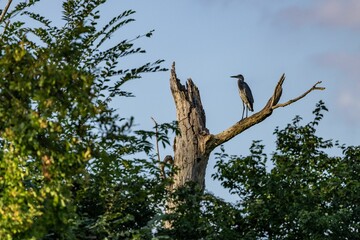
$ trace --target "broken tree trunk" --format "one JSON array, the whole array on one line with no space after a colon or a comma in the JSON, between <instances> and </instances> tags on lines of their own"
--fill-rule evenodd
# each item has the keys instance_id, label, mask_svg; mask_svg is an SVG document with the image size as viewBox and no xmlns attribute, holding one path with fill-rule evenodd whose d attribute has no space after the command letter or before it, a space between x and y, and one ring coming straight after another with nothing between
<instances>
[{"instance_id":1,"label":"broken tree trunk","mask_svg":"<svg viewBox=\"0 0 360 240\"><path fill-rule=\"evenodd\" d=\"M181 132L175 138L173 147L174 151L174 165L179 169L175 177L172 189L182 186L188 181L193 181L198 183L201 187L205 187L205 173L210 153L205 154L205 143L209 133L206 127L206 119L204 110L202 105L199 91L191 79L189 79L184 87L176 76L174 63L171 72L170 86L175 103L176 109L179 132Z\"/></svg>"},{"instance_id":2,"label":"broken tree trunk","mask_svg":"<svg viewBox=\"0 0 360 240\"><path fill-rule=\"evenodd\" d=\"M205 177L206 169L210 154L216 147L228 141L237 135L254 125L261 122L271 115L274 109L280 107L284 107L303 98L309 93L314 90L322 90L326 88L316 86L322 82L317 82L313 87L298 97L278 105L282 92L282 85L285 79L285 75L283 74L276 86L273 94L263 109L249 117L241 120L218 134L211 134L206 127L206 121L205 112L202 105L199 90L190 78L186 81L186 86L182 85L176 75L175 68L175 63L173 63L171 71L170 82L170 87L175 103L179 134L175 138L173 147L174 151L174 164L177 169L171 188L173 190L184 185L186 182L191 181L197 183L201 189L205 189Z\"/></svg>"}]
</instances>

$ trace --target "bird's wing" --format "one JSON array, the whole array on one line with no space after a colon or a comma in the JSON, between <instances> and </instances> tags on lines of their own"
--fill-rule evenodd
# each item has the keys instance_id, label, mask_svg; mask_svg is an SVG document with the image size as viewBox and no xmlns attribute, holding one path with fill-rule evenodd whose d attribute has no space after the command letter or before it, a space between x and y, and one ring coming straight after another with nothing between
<instances>
[{"instance_id":1,"label":"bird's wing","mask_svg":"<svg viewBox=\"0 0 360 240\"><path fill-rule=\"evenodd\" d=\"M253 96L250 88L247 83L244 82L244 85L247 98L250 103L253 104L254 102Z\"/></svg>"}]
</instances>

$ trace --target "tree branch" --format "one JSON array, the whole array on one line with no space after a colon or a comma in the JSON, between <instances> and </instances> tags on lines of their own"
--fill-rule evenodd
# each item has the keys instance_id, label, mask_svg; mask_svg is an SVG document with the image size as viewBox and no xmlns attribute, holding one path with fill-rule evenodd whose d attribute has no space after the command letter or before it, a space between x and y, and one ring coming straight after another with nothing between
<instances>
[{"instance_id":1,"label":"tree branch","mask_svg":"<svg viewBox=\"0 0 360 240\"><path fill-rule=\"evenodd\" d=\"M155 135L156 145L156 149L158 157L158 161L161 162L160 157L160 155L158 143L158 124L152 116L151 118L153 121L155 125Z\"/></svg>"},{"instance_id":2,"label":"tree branch","mask_svg":"<svg viewBox=\"0 0 360 240\"><path fill-rule=\"evenodd\" d=\"M322 87L317 87L317 85L323 83L320 81L318 82L317 82L314 86L304 93L298 97L290 100L284 103L280 104L276 104L276 105L272 107L273 110L280 107L284 107L289 105L301 99L311 92L311 91L316 90L323 90L326 88Z\"/></svg>"},{"instance_id":3,"label":"tree branch","mask_svg":"<svg viewBox=\"0 0 360 240\"><path fill-rule=\"evenodd\" d=\"M324 88L316 86L322 82L317 82L313 87L300 96L287 102L282 104L278 104L282 94L282 85L285 79L285 74L283 74L279 80L276 86L273 94L263 109L249 117L241 120L233 125L227 129L217 134L213 135L207 135L205 151L209 154L214 148L228 141L239 134L252 126L261 122L271 115L274 109L280 107L284 107L290 104L299 100L304 97L309 93L314 90L324 90Z\"/></svg>"},{"instance_id":4,"label":"tree branch","mask_svg":"<svg viewBox=\"0 0 360 240\"><path fill-rule=\"evenodd\" d=\"M0 19L0 24L2 22L5 16L5 15L7 12L12 2L12 0L8 0L8 2L1 14Z\"/></svg>"},{"instance_id":5,"label":"tree branch","mask_svg":"<svg viewBox=\"0 0 360 240\"><path fill-rule=\"evenodd\" d=\"M169 155L165 156L164 160L162 162L161 160L159 148L158 129L158 124L154 118L152 116L151 118L155 125L155 130L156 146L156 150L158 158L158 162L161 176L162 179L165 179L166 178L165 169L165 165L169 163L172 164L173 164L173 160L172 156Z\"/></svg>"},{"instance_id":6,"label":"tree branch","mask_svg":"<svg viewBox=\"0 0 360 240\"><path fill-rule=\"evenodd\" d=\"M152 116L151 118L153 121L155 125L155 132L156 148L158 158L159 168L160 168L162 177L164 178L165 176L164 177L164 172L163 165L160 159L160 155L158 141L158 124Z\"/></svg>"}]
</instances>

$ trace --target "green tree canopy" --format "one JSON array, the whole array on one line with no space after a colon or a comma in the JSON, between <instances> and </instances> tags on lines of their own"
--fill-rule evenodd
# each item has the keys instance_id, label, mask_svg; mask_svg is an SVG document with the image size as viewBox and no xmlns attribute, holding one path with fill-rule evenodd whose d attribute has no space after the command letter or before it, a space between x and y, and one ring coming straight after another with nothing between
<instances>
[{"instance_id":1,"label":"green tree canopy","mask_svg":"<svg viewBox=\"0 0 360 240\"><path fill-rule=\"evenodd\" d=\"M203 193L196 185L190 184L174 193L174 198L180 205L167 217L172 223L173 228L160 231L159 235L169 236L173 239L359 239L360 219L359 215L360 187L359 177L360 169L360 147L340 145L332 140L326 140L316 135L316 127L323 117L323 112L327 110L323 102L319 102L314 111L314 120L305 125L301 125L301 117L297 116L294 120L283 129L275 128L277 148L270 157L264 153L264 145L259 141L254 141L251 147L249 156L230 156L222 149L216 156L217 161L216 165L217 171L212 178L220 180L222 185L232 194L238 196L238 202L230 203L209 193ZM334 157L328 154L328 150L338 148L343 155Z\"/></svg>"},{"instance_id":2,"label":"green tree canopy","mask_svg":"<svg viewBox=\"0 0 360 240\"><path fill-rule=\"evenodd\" d=\"M101 15L98 9L107 0L63 0L63 25L55 25L48 19L29 10L34 4L42 4L41 0L30 0L19 4L1 20L2 31L0 37L0 239L237 239L359 239L360 219L359 197L360 147L340 145L332 140L326 140L316 135L316 127L320 122L326 109L321 101L314 111L314 120L305 125L301 125L301 118L297 117L283 129L275 129L277 147L271 157L264 153L264 147L260 141L253 141L249 156L230 156L223 150L216 154L217 171L212 177L221 181L222 185L240 198L235 205L208 193L204 193L195 185L190 184L172 193L166 190L172 175L167 179L163 177L162 167L154 156L150 139L155 137L164 144L170 144L167 135L169 130L176 132L176 123L157 124L155 131L132 131L133 119L110 107L112 100L133 95L123 90L123 84L131 80L140 78L142 73L162 71L161 60L142 64L130 69L123 66L127 56L146 52L134 45L135 39L151 36L152 31L128 40L121 40L109 47L105 44L110 37L133 21L134 10L127 10L114 17L105 25L98 24ZM342 151L342 156L336 157L330 156L326 151L335 147ZM166 201L170 196L176 208L166 212ZM18 17L37 22L39 26L34 28ZM146 153L148 159L138 159L136 153ZM172 228L164 228L164 221L171 222Z\"/></svg>"},{"instance_id":3,"label":"green tree canopy","mask_svg":"<svg viewBox=\"0 0 360 240\"><path fill-rule=\"evenodd\" d=\"M297 116L294 120L283 129L276 128L274 133L277 137L277 148L268 161L268 156L263 153L264 145L259 141L255 141L250 149L251 154L246 157L229 156L224 153L219 153L217 167L219 171L214 175L214 179L219 179L224 187L228 188L231 193L239 195L239 200L236 206L241 215L238 223L242 232L242 237L246 239L258 239L262 238L275 239L356 239L360 238L360 205L360 184L359 180L360 168L360 146L347 147L331 140L326 140L316 135L316 128L323 116L323 111L327 109L321 101L314 111L314 120L304 126L300 125L301 117ZM333 157L328 155L327 150L336 147L343 152L343 157ZM269 161L272 167L269 172L267 165Z\"/></svg>"},{"instance_id":4,"label":"green tree canopy","mask_svg":"<svg viewBox=\"0 0 360 240\"><path fill-rule=\"evenodd\" d=\"M54 25L51 20L29 10L33 5L43 3L38 0L30 0L16 5L13 11L6 14L1 23L2 29L0 37L0 233L0 239L27 239L31 238L68 239L75 239L92 237L129 236L138 234L157 210L158 197L164 192L156 165L151 160L132 159L128 157L132 154L140 152L150 153L152 146L148 140L151 132L131 132L133 119L122 116L110 106L112 99L132 94L122 90L123 83L139 78L142 73L161 71L160 60L135 67L131 69L122 69L119 60L135 54L146 53L143 49L134 46L134 41L141 37L151 37L152 31L131 40L121 40L114 45L106 48L104 43L115 33L134 20L132 16L135 11L127 10L114 17L104 26L99 25L100 13L98 9L106 0L67 0L62 3L63 24L59 26ZM37 22L39 27L28 26L27 21Z\"/></svg>"}]
</instances>

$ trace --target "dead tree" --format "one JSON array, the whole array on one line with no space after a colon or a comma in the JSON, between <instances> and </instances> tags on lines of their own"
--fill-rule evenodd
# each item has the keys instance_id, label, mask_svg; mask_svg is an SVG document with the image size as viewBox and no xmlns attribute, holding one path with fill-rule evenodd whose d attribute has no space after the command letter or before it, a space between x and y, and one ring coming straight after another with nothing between
<instances>
[{"instance_id":1,"label":"dead tree","mask_svg":"<svg viewBox=\"0 0 360 240\"><path fill-rule=\"evenodd\" d=\"M171 91L175 102L176 110L176 116L178 123L179 133L175 138L173 147L174 151L174 165L178 170L174 178L174 182L170 189L175 189L182 186L189 181L196 182L203 190L205 187L205 173L210 154L216 147L228 141L247 129L261 122L271 115L276 108L287 106L301 99L314 90L324 90L325 88L317 86L322 82L318 82L307 91L301 95L284 103L279 103L282 93L282 85L285 79L284 73L278 82L272 95L263 109L249 117L237 122L223 131L217 134L211 134L206 127L206 119L204 110L201 101L199 90L191 79L187 79L186 86L182 85L176 75L175 68L175 63L173 63L171 71L170 82Z\"/></svg>"}]
</instances>

